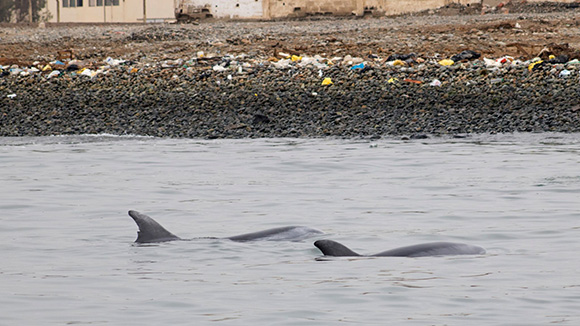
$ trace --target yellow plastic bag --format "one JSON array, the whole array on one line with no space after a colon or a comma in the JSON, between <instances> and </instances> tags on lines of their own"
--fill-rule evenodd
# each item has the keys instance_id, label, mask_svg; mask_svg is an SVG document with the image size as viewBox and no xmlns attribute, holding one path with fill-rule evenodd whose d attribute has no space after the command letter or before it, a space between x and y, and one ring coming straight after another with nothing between
<instances>
[{"instance_id":1,"label":"yellow plastic bag","mask_svg":"<svg viewBox=\"0 0 580 326\"><path fill-rule=\"evenodd\" d=\"M438 62L441 65L446 66L450 66L454 64L455 62L452 60L448 59L444 59Z\"/></svg>"},{"instance_id":2,"label":"yellow plastic bag","mask_svg":"<svg viewBox=\"0 0 580 326\"><path fill-rule=\"evenodd\" d=\"M302 57L301 56L293 55L292 54L291 61L294 62L302 60Z\"/></svg>"},{"instance_id":3,"label":"yellow plastic bag","mask_svg":"<svg viewBox=\"0 0 580 326\"><path fill-rule=\"evenodd\" d=\"M329 77L325 78L322 82L322 85L332 85L333 83L331 79L332 78L327 78Z\"/></svg>"},{"instance_id":4,"label":"yellow plastic bag","mask_svg":"<svg viewBox=\"0 0 580 326\"><path fill-rule=\"evenodd\" d=\"M532 71L534 67L535 66L544 62L541 60L534 62L529 65L528 68L529 71Z\"/></svg>"}]
</instances>

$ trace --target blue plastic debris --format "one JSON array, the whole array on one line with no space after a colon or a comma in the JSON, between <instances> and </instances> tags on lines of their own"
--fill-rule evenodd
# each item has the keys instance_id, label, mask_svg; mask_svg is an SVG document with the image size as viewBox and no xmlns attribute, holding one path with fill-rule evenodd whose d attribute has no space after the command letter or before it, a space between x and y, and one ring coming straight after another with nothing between
<instances>
[{"instance_id":1,"label":"blue plastic debris","mask_svg":"<svg viewBox=\"0 0 580 326\"><path fill-rule=\"evenodd\" d=\"M365 67L364 61L363 63L360 63L351 67L350 70L364 69Z\"/></svg>"}]
</instances>

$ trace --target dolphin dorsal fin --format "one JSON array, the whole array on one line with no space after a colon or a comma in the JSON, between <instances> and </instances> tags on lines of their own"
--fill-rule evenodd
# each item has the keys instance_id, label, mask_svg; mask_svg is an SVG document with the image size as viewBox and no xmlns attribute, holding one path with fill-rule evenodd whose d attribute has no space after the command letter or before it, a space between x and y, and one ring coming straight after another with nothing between
<instances>
[{"instance_id":1,"label":"dolphin dorsal fin","mask_svg":"<svg viewBox=\"0 0 580 326\"><path fill-rule=\"evenodd\" d=\"M361 256L342 244L332 240L317 240L314 244L317 248L321 250L324 255L329 256Z\"/></svg>"},{"instance_id":2,"label":"dolphin dorsal fin","mask_svg":"<svg viewBox=\"0 0 580 326\"><path fill-rule=\"evenodd\" d=\"M136 223L139 229L137 239L134 241L137 243L145 243L162 242L169 241L180 240L180 238L168 231L156 221L150 217L146 215L133 210L130 210L128 213L133 219Z\"/></svg>"}]
</instances>

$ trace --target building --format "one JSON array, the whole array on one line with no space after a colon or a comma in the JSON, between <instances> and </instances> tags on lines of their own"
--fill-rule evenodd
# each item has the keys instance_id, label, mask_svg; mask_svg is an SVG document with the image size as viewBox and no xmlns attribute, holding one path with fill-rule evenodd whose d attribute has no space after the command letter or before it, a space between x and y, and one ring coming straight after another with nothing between
<instances>
[{"instance_id":1,"label":"building","mask_svg":"<svg viewBox=\"0 0 580 326\"><path fill-rule=\"evenodd\" d=\"M229 19L256 19L265 20L296 17L302 17L312 15L332 15L341 16L350 15L361 16L366 14L381 15L389 15L438 8L453 3L468 4L479 3L483 0L48 0L47 8L52 16L50 22L108 23L113 22L135 23L142 22L162 22L178 18L183 19L202 19L206 18Z\"/></svg>"},{"instance_id":2,"label":"building","mask_svg":"<svg viewBox=\"0 0 580 326\"><path fill-rule=\"evenodd\" d=\"M47 0L47 8L52 17L48 22L99 23L121 22L126 23L151 22L163 22L169 20L175 20L175 7L174 0Z\"/></svg>"},{"instance_id":3,"label":"building","mask_svg":"<svg viewBox=\"0 0 580 326\"><path fill-rule=\"evenodd\" d=\"M479 4L483 0L210 0L176 0L176 17L185 16L195 18L250 19L273 19L322 15L346 16L347 15L362 16L366 14L381 15L390 15L438 8L452 3L469 4L475 3Z\"/></svg>"}]
</instances>

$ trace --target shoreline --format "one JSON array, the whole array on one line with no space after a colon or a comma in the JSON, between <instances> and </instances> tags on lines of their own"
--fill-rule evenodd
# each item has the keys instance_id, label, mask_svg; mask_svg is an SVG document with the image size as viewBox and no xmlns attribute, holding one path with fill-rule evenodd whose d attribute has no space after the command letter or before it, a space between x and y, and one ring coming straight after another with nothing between
<instances>
[{"instance_id":1,"label":"shoreline","mask_svg":"<svg viewBox=\"0 0 580 326\"><path fill-rule=\"evenodd\" d=\"M83 76L55 79L42 83L42 89L35 83L15 83L19 93L13 99L2 98L1 136L40 136L44 135L101 133L194 138L337 137L373 137L422 134L443 135L478 133L535 132L580 132L580 107L577 96L580 92L579 76L562 78L546 70L527 73L525 67L505 76L481 76L478 70L449 71L446 67L412 73L377 69L357 72L338 67L324 71L333 81L332 85L322 86L317 71L313 69L290 71L272 69L267 67L228 80L226 73L215 73L203 79L183 71L181 77L168 79L152 78L148 75L131 78L127 72L114 72L100 79L93 79ZM442 86L432 86L428 83L416 84L405 80L414 78L419 73L450 77L450 82L442 78ZM389 83L395 77L398 81Z\"/></svg>"},{"instance_id":2,"label":"shoreline","mask_svg":"<svg viewBox=\"0 0 580 326\"><path fill-rule=\"evenodd\" d=\"M192 26L124 26L59 28L21 43L16 33L12 37L6 29L2 34L3 58L9 50L22 61L27 61L28 67L4 63L4 76L0 78L0 136L33 136L104 133L183 138L339 137L348 138L375 138L384 136L461 135L476 133L542 132L580 133L580 65L573 60L580 42L576 13L533 15L529 18L513 16L410 17L332 22L289 22L283 26L273 23L221 23ZM570 44L567 52L560 47L550 53L556 57L564 52L568 55L564 62L542 57L543 63L531 68L532 59L507 46L509 41L533 39L544 46L555 39ZM477 51L482 57L462 60L446 66L439 62L467 48ZM65 49L73 49L76 56L55 65L55 56L60 44ZM417 53L413 60L386 60L393 54L402 54ZM502 64L497 54L508 55ZM329 77L333 84L321 85Z\"/></svg>"}]
</instances>

